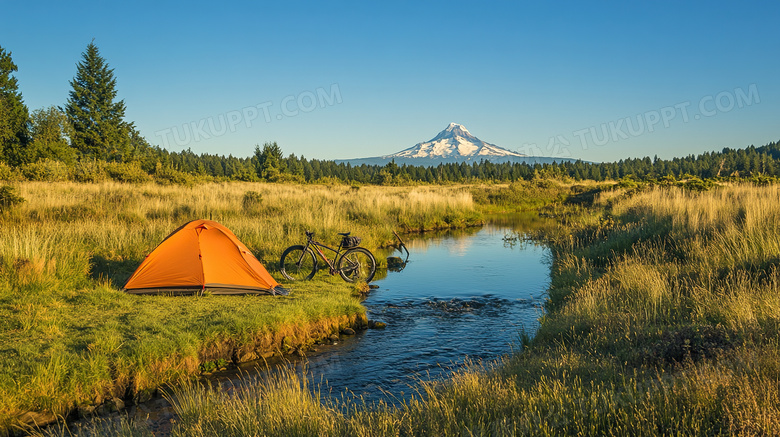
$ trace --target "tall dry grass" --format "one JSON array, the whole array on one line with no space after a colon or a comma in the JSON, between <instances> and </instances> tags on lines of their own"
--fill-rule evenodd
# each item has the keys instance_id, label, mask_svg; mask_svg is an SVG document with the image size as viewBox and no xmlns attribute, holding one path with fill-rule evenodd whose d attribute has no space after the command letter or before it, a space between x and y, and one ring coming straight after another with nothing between
<instances>
[{"instance_id":1,"label":"tall dry grass","mask_svg":"<svg viewBox=\"0 0 780 437\"><path fill-rule=\"evenodd\" d=\"M335 233L351 230L363 235L366 246L375 247L391 242L393 230L403 229L412 231L472 225L481 220L467 188L449 187L364 187L246 183L217 183L190 187L149 185L132 185L115 183L87 184L66 183L50 184L29 182L21 184L17 190L27 201L3 219L21 231L38 233L61 242L98 246L106 252L148 252L150 241L156 242L167 234L187 220L199 218L213 219L227 226L262 255L276 255L288 245L300 240L305 229L315 230L324 239L336 238ZM257 193L251 202L244 201L248 193Z\"/></svg>"},{"instance_id":2,"label":"tall dry grass","mask_svg":"<svg viewBox=\"0 0 780 437\"><path fill-rule=\"evenodd\" d=\"M230 435L232 430L261 435L273 428L273 435L492 435L648 435L780 435L780 275L779 188L736 185L696 194L678 189L655 189L615 198L602 216L586 214L549 235L556 256L548 308L535 339L525 342L522 351L490 364L475 364L444 381L421 383L417 397L400 406L347 404L337 399L323 399L316 390L307 394L305 382L295 373L248 385L246 394L233 395L188 388L179 392L177 435L208 435L216 431ZM285 399L294 399L299 411L284 410Z\"/></svg>"},{"instance_id":3,"label":"tall dry grass","mask_svg":"<svg viewBox=\"0 0 780 437\"><path fill-rule=\"evenodd\" d=\"M780 432L780 402L776 382L780 376L780 338L778 329L780 320L780 227L780 186L732 185L701 193L675 189L656 188L611 200L609 212L598 221L589 218L580 226L563 228L553 240L557 250L548 312L531 350L577 357L577 361L599 363L602 367L597 375L587 372L581 377L615 385L606 392L612 395L628 392L631 387L644 387L643 397L655 393L664 402L653 404L653 410L636 410L632 416L646 425L632 433L651 434L655 433L771 435Z\"/></svg>"},{"instance_id":4,"label":"tall dry grass","mask_svg":"<svg viewBox=\"0 0 780 437\"><path fill-rule=\"evenodd\" d=\"M304 241L304 230L314 230L319 240L338 245L337 232L350 231L363 238L363 245L372 249L394 241L392 231L467 226L481 220L465 188L451 187L408 188L262 184L237 182L191 186L134 185L109 182L96 184L23 182L14 188L27 201L0 215L0 314L0 434L18 425L27 411L66 414L78 406L100 403L113 398L141 397L160 385L194 373L204 361L227 358L242 345L269 348L286 335L301 345L313 335L324 335L364 313L352 290L337 280L293 286L293 295L285 298L243 297L239 296L155 297L128 296L119 289L148 253L171 232L192 218L214 219L231 229L266 265L273 274L283 248Z\"/></svg>"}]
</instances>

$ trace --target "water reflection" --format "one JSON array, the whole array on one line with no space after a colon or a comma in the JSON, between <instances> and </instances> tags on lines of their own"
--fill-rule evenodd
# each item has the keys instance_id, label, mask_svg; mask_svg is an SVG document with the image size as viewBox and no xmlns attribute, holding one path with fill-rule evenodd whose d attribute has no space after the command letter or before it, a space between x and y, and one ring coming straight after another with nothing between
<instances>
[{"instance_id":1,"label":"water reflection","mask_svg":"<svg viewBox=\"0 0 780 437\"><path fill-rule=\"evenodd\" d=\"M307 358L306 370L315 382L326 381L323 392L340 393L351 392L369 401L382 400L395 403L407 398L418 380L443 377L469 360L491 360L511 351L522 331L532 335L536 329L549 279L549 254L546 248L527 239L530 231L546 222L531 217L515 216L496 219L484 227L429 234L415 238L405 237L411 256L401 272L391 272L374 283L380 288L371 291L364 301L370 319L387 323L387 329L365 331L343 339L338 346Z\"/></svg>"},{"instance_id":2,"label":"water reflection","mask_svg":"<svg viewBox=\"0 0 780 437\"><path fill-rule=\"evenodd\" d=\"M503 214L491 215L486 218L491 225L505 228L510 230L528 235L545 228L558 226L558 222L541 216L536 212L526 212L524 213Z\"/></svg>"},{"instance_id":3,"label":"water reflection","mask_svg":"<svg viewBox=\"0 0 780 437\"><path fill-rule=\"evenodd\" d=\"M383 400L394 405L410 398L421 379L443 378L469 361L492 360L510 352L519 339L521 331L532 336L536 330L549 280L549 251L528 237L541 226L549 226L550 222L536 216L494 216L488 226L404 238L411 253L409 261L400 272L378 271L375 283L379 288L371 291L364 301L370 319L387 323L386 329L362 331L353 336L342 337L337 345L325 347L305 359L289 357L270 359L266 362L246 363L236 370L211 377L211 382L228 389L240 380L251 381L251 376L277 365L294 365L325 393L348 399L355 395L369 402ZM134 420L145 421L153 429L170 427L171 408L165 399L158 399L133 409L130 413Z\"/></svg>"}]
</instances>

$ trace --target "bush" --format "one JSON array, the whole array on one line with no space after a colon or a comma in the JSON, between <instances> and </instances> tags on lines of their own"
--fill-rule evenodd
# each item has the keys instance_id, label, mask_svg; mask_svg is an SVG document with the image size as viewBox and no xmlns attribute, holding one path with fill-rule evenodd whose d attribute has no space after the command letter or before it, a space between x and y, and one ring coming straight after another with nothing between
<instances>
[{"instance_id":1,"label":"bush","mask_svg":"<svg viewBox=\"0 0 780 437\"><path fill-rule=\"evenodd\" d=\"M629 175L620 179L618 182L617 187L627 189L633 189L638 188L639 184L633 177Z\"/></svg>"},{"instance_id":2,"label":"bush","mask_svg":"<svg viewBox=\"0 0 780 437\"><path fill-rule=\"evenodd\" d=\"M262 196L259 192L252 191L245 192L242 200L242 204L243 210L247 213L254 213L258 211L261 205L262 201Z\"/></svg>"},{"instance_id":3,"label":"bush","mask_svg":"<svg viewBox=\"0 0 780 437\"><path fill-rule=\"evenodd\" d=\"M108 175L104 169L104 162L95 160L78 161L73 167L72 172L72 180L77 182L90 183L95 183L102 182L108 179Z\"/></svg>"},{"instance_id":4,"label":"bush","mask_svg":"<svg viewBox=\"0 0 780 437\"><path fill-rule=\"evenodd\" d=\"M751 182L758 186L765 186L776 183L778 182L778 178L775 176L759 175L755 175L750 178Z\"/></svg>"},{"instance_id":5,"label":"bush","mask_svg":"<svg viewBox=\"0 0 780 437\"><path fill-rule=\"evenodd\" d=\"M490 204L490 199L488 195L488 189L481 187L477 188L472 188L471 191L472 199L476 204L483 205Z\"/></svg>"},{"instance_id":6,"label":"bush","mask_svg":"<svg viewBox=\"0 0 780 437\"><path fill-rule=\"evenodd\" d=\"M69 170L66 164L61 162L48 159L43 159L34 163L28 164L22 167L22 173L27 180L34 181L44 181L49 182L64 181L68 179L69 175Z\"/></svg>"},{"instance_id":7,"label":"bush","mask_svg":"<svg viewBox=\"0 0 780 437\"><path fill-rule=\"evenodd\" d=\"M18 181L23 179L23 177L19 170L8 165L4 163L0 162L0 180L5 181Z\"/></svg>"},{"instance_id":8,"label":"bush","mask_svg":"<svg viewBox=\"0 0 780 437\"><path fill-rule=\"evenodd\" d=\"M156 182L163 185L193 185L193 176L175 169L169 165L164 166L159 163L156 166L154 177Z\"/></svg>"},{"instance_id":9,"label":"bush","mask_svg":"<svg viewBox=\"0 0 780 437\"><path fill-rule=\"evenodd\" d=\"M143 170L139 164L135 162L129 163L119 163L114 162L106 164L105 168L107 173L114 181L129 183L142 183L151 181L152 177L147 172Z\"/></svg>"},{"instance_id":10,"label":"bush","mask_svg":"<svg viewBox=\"0 0 780 437\"><path fill-rule=\"evenodd\" d=\"M701 192L706 191L710 189L715 186L712 180L703 180L697 177L692 177L686 181L679 183L682 187L688 190L696 192Z\"/></svg>"},{"instance_id":11,"label":"bush","mask_svg":"<svg viewBox=\"0 0 780 437\"><path fill-rule=\"evenodd\" d=\"M18 195L13 187L6 185L2 185L4 186L0 186L0 212L11 209L13 207L26 201L27 200Z\"/></svg>"},{"instance_id":12,"label":"bush","mask_svg":"<svg viewBox=\"0 0 780 437\"><path fill-rule=\"evenodd\" d=\"M548 179L536 179L533 181L536 187L540 188L547 189L551 188L555 186L555 184L552 180ZM513 186L515 185L514 183Z\"/></svg>"}]
</instances>

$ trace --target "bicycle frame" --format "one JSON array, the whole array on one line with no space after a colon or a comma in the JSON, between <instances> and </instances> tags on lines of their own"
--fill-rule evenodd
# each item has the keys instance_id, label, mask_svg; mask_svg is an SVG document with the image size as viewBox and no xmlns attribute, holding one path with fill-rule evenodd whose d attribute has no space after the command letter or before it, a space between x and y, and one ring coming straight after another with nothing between
<instances>
[{"instance_id":1,"label":"bicycle frame","mask_svg":"<svg viewBox=\"0 0 780 437\"><path fill-rule=\"evenodd\" d=\"M318 268L318 257L328 265L330 275L338 275L348 282L354 282L359 281L370 282L376 271L376 260L373 254L367 249L359 246L360 237L347 238L351 233L338 233L343 237L337 247L332 247L315 240L313 232L306 231L306 245L294 245L287 248L283 253L280 260L280 270L283 276L290 280L309 280L320 270L325 270L324 266ZM330 260L324 251L330 251L334 254Z\"/></svg>"},{"instance_id":2,"label":"bicycle frame","mask_svg":"<svg viewBox=\"0 0 780 437\"><path fill-rule=\"evenodd\" d=\"M305 255L307 250L311 247L314 247L322 260L324 260L329 267L329 271L332 276L336 273L336 265L338 260L341 253L342 246L339 243L339 247L335 249L314 240L310 237L308 237L307 243L304 247L301 257L297 262L300 263ZM335 253L335 255L333 258L333 262L330 261L321 249L321 248L329 250Z\"/></svg>"}]
</instances>

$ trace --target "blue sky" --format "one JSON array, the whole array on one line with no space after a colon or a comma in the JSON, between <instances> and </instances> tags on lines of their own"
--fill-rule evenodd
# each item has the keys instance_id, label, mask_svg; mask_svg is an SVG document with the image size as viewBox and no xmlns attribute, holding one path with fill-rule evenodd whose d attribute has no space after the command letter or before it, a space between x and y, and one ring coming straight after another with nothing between
<instances>
[{"instance_id":1,"label":"blue sky","mask_svg":"<svg viewBox=\"0 0 780 437\"><path fill-rule=\"evenodd\" d=\"M257 144L276 140L285 152L320 159L368 157L392 153L430 139L452 122L461 123L480 139L529 154L606 161L656 155L666 158L780 140L780 34L777 30L779 2L576 2L529 4L517 2L224 2L3 2L0 46L12 53L25 103L32 109L64 104L83 51L92 38L116 74L119 96L127 105L126 116L150 142L168 149L249 156Z\"/></svg>"}]
</instances>

